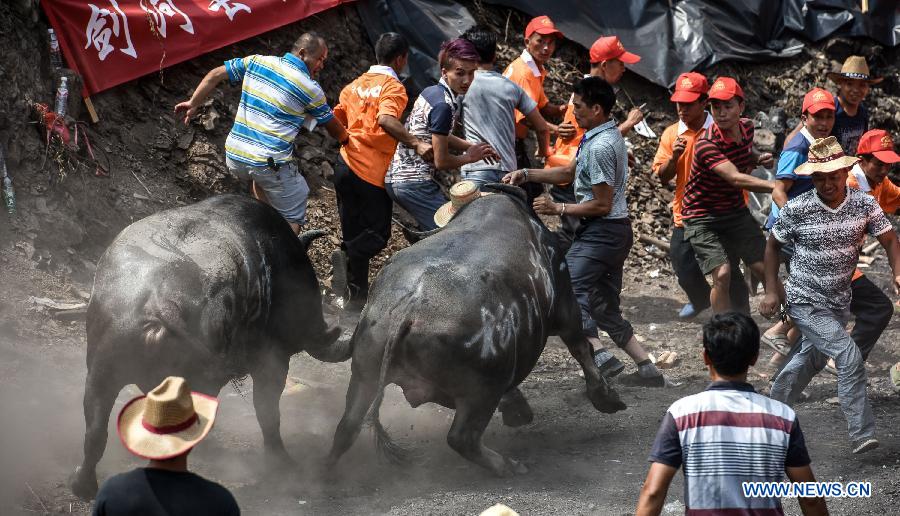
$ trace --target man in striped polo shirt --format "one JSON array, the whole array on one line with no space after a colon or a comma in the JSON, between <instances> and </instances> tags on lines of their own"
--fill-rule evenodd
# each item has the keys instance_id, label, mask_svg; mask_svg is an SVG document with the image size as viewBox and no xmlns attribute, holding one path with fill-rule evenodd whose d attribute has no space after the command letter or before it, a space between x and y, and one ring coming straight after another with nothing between
<instances>
[{"instance_id":1,"label":"man in striped polo shirt","mask_svg":"<svg viewBox=\"0 0 900 516\"><path fill-rule=\"evenodd\" d=\"M226 78L234 85L241 84L242 92L233 127L226 140L226 164L230 172L248 185L253 180L255 195L278 210L298 235L304 222L309 189L292 158L294 141L302 125L310 129L322 124L332 137L343 143L348 139L347 133L339 121L335 120L322 89L314 78L323 67L328 54L326 40L314 33L305 33L298 38L290 52L281 57L256 55L233 59L210 71L200 83L190 99L175 106L175 113L183 112L186 125L211 92Z\"/></svg>"},{"instance_id":2,"label":"man in striped polo shirt","mask_svg":"<svg viewBox=\"0 0 900 516\"><path fill-rule=\"evenodd\" d=\"M714 121L696 143L690 175L686 184L682 204L682 218L685 229L685 237L689 240L704 275L712 275L713 286L710 292L710 303L715 313L724 313L731 309L730 295L731 259L742 259L758 277L763 277L763 257L765 246L765 237L746 205L743 190L758 192L771 192L774 183L754 177L750 173L758 164L768 168L774 164L770 153L756 154L753 150L754 127L752 121L741 117L744 107L744 93L734 78L720 77L711 86L708 95Z\"/></svg>"},{"instance_id":3,"label":"man in striped polo shirt","mask_svg":"<svg viewBox=\"0 0 900 516\"><path fill-rule=\"evenodd\" d=\"M681 399L672 404L664 416L649 458L652 463L640 495L636 515L660 515L672 479L679 467L683 467L686 515L740 514L745 515L784 515L779 497L753 498L744 497L743 482L781 482L785 473L792 482L815 482L804 438L796 414L786 405L757 393L747 381L747 370L756 362L759 352L759 329L748 315L732 313L714 315L703 328L704 359L712 382L705 391ZM803 514L828 514L824 498L798 498Z\"/></svg>"}]
</instances>

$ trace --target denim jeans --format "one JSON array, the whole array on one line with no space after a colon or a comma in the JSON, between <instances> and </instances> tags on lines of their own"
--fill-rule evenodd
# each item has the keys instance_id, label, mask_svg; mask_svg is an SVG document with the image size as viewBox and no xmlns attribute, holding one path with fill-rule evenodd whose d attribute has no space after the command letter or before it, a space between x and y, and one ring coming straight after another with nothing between
<instances>
[{"instance_id":1,"label":"denim jeans","mask_svg":"<svg viewBox=\"0 0 900 516\"><path fill-rule=\"evenodd\" d=\"M279 212L288 222L302 224L306 222L306 214L309 192L309 187L304 177L300 173L294 161L283 163L277 172L266 166L252 166L226 158L226 165L229 171L238 178L241 182L249 185L251 180L264 191L269 204Z\"/></svg>"},{"instance_id":2,"label":"denim jeans","mask_svg":"<svg viewBox=\"0 0 900 516\"><path fill-rule=\"evenodd\" d=\"M425 181L411 181L395 183L386 183L385 188L390 198L410 214L417 222L422 231L428 231L438 228L433 218L436 212L447 200L438 184L432 180Z\"/></svg>"},{"instance_id":3,"label":"denim jeans","mask_svg":"<svg viewBox=\"0 0 900 516\"><path fill-rule=\"evenodd\" d=\"M474 182L480 190L486 183L500 183L502 178L506 173L505 171L494 169L483 169L481 170L463 171L461 174L462 179L465 180Z\"/></svg>"},{"instance_id":4,"label":"denim jeans","mask_svg":"<svg viewBox=\"0 0 900 516\"><path fill-rule=\"evenodd\" d=\"M771 398L793 405L814 376L825 367L828 358L834 359L838 374L838 397L841 408L847 420L850 440L854 442L875 436L875 419L866 391L867 375L861 352L845 329L846 323L849 319L849 312L836 310L804 304L791 304L788 308L789 315L802 334L799 351L777 376L771 388Z\"/></svg>"}]
</instances>

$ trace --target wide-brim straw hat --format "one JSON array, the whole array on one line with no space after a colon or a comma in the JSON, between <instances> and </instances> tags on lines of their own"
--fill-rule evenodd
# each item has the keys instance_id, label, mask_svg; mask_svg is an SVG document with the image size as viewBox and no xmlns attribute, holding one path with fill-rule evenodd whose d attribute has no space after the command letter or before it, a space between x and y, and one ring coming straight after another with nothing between
<instances>
[{"instance_id":1,"label":"wide-brim straw hat","mask_svg":"<svg viewBox=\"0 0 900 516\"><path fill-rule=\"evenodd\" d=\"M825 75L830 79L836 82L841 79L863 80L871 84L876 84L883 81L884 77L871 77L869 68L864 57L860 56L849 56L844 62L839 72L829 72Z\"/></svg>"},{"instance_id":2,"label":"wide-brim straw hat","mask_svg":"<svg viewBox=\"0 0 900 516\"><path fill-rule=\"evenodd\" d=\"M850 156L846 155L834 136L829 136L825 138L817 139L810 147L807 161L795 169L794 173L803 176L809 176L816 172L829 173L844 169L851 167L859 161L858 157Z\"/></svg>"},{"instance_id":3,"label":"wide-brim straw hat","mask_svg":"<svg viewBox=\"0 0 900 516\"><path fill-rule=\"evenodd\" d=\"M501 503L499 503L481 512L479 516L519 516L518 513L506 505Z\"/></svg>"},{"instance_id":4,"label":"wide-brim straw hat","mask_svg":"<svg viewBox=\"0 0 900 516\"><path fill-rule=\"evenodd\" d=\"M478 186L473 181L460 181L452 186L449 191L451 200L440 207L436 212L434 216L434 222L439 227L444 227L462 207L483 196L490 195L490 192L480 192Z\"/></svg>"},{"instance_id":5,"label":"wide-brim straw hat","mask_svg":"<svg viewBox=\"0 0 900 516\"><path fill-rule=\"evenodd\" d=\"M139 457L152 460L165 460L184 454L204 438L213 426L219 402L215 397L190 391L184 379L179 377L168 377L158 386L146 395L138 396L127 403L120 411L117 422L118 434L125 448Z\"/></svg>"}]
</instances>

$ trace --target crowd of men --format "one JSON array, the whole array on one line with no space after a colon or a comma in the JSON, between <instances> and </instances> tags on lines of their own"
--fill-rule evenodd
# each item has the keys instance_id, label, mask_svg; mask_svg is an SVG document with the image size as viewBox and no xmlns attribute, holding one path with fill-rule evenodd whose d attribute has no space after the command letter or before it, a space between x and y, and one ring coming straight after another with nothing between
<instances>
[{"instance_id":1,"label":"crowd of men","mask_svg":"<svg viewBox=\"0 0 900 516\"><path fill-rule=\"evenodd\" d=\"M675 402L666 414L651 455L652 466L637 510L642 514L658 514L674 471L684 465L687 508L700 510L781 509L776 498L755 502L739 495L741 478L812 480L809 458L792 405L812 378L833 360L841 408L847 418L851 452L859 454L878 446L863 364L894 310L890 299L855 268L865 234L875 236L888 252L895 288L900 288L900 245L886 215L900 208L900 191L885 175L900 159L888 132L869 128L865 99L873 79L863 58L852 56L831 78L837 85L837 96L816 87L803 98L800 128L789 137L778 161L776 181L761 179L749 173L758 167L772 168L774 156L753 150L754 126L744 115L746 94L735 77L719 77L711 83L699 72L681 74L671 98L679 119L663 132L652 168L663 186L675 180L671 257L678 281L689 299L679 316L689 318L710 307L716 314L704 330L704 360L714 381L706 392ZM212 90L225 79L242 88L240 104L226 144L227 169L253 187L254 195L275 207L298 233L306 220L307 185L292 159L294 140L301 128L322 125L341 145L334 180L342 231L341 248L333 253L333 289L352 307L362 307L368 294L369 261L387 245L394 202L410 214L423 231L440 227L459 204L478 197L469 193L492 181L522 186L535 213L562 218L558 232L581 313L583 333L593 346L595 363L607 378L621 373L626 366L603 346L601 330L636 363L637 372L627 377L634 384L662 388L666 383L619 308L624 265L633 242L625 187L633 161L624 138L644 116L633 108L621 124L613 116L617 84L627 65L640 61L614 36L599 37L590 49L590 74L575 84L569 102L553 105L544 91L545 67L562 35L547 16L538 16L525 27L523 53L501 73L495 70L497 34L477 26L440 47L440 81L422 91L402 122L409 100L398 75L408 63L409 43L397 33L383 34L375 45L376 64L344 88L332 110L315 78L329 54L324 37L304 33L286 55L235 58L208 73L189 100L175 107L188 121ZM769 398L756 394L746 380L747 369L757 361L761 340L783 355ZM759 311L770 318L780 313L783 321L761 337L750 317L749 292L740 269L743 261L745 273L765 279L766 294ZM747 208L746 192L773 193L774 205L764 232ZM746 476L714 474L722 457L742 455L747 461ZM458 168L467 184L452 189L449 204L436 174ZM824 500L808 499L800 505L806 514L826 514ZM536 161L525 145L531 131L537 139ZM846 331L848 309L858 316L852 335ZM784 262L789 281L783 286L778 272ZM696 445L715 441L720 450ZM744 417L761 412L772 417ZM549 183L551 196L541 195Z\"/></svg>"}]
</instances>

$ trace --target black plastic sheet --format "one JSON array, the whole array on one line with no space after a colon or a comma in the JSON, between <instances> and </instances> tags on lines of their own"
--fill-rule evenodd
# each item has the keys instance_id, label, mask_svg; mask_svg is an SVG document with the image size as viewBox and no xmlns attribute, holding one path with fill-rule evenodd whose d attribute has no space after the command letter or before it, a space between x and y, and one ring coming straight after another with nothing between
<instances>
[{"instance_id":1,"label":"black plastic sheet","mask_svg":"<svg viewBox=\"0 0 900 516\"><path fill-rule=\"evenodd\" d=\"M642 56L642 60L630 68L653 83L670 86L681 72L700 70L725 60L760 61L793 56L801 51L803 43L801 39L815 42L834 36L867 37L887 46L900 45L900 2L896 0L868 0L868 13L862 13L859 0L593 0L483 0L487 3L515 8L531 16L548 14L567 38L588 48L599 35L617 35L627 49ZM434 58L442 41L457 36L475 22L464 6L448 0L370 0L357 3L372 40L385 30L394 30L405 34L411 41L413 48L410 66L412 89L417 90L436 81L439 72Z\"/></svg>"},{"instance_id":2,"label":"black plastic sheet","mask_svg":"<svg viewBox=\"0 0 900 516\"><path fill-rule=\"evenodd\" d=\"M374 44L380 34L390 31L401 33L410 41L410 54L408 75L404 74L400 76L412 98L426 87L434 84L439 80L440 70L436 59L441 43L458 36L476 23L466 8L456 2L448 0L369 0L357 2L357 9L367 30L370 41Z\"/></svg>"}]
</instances>

